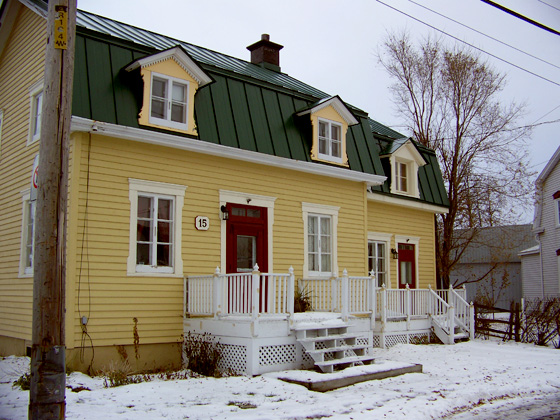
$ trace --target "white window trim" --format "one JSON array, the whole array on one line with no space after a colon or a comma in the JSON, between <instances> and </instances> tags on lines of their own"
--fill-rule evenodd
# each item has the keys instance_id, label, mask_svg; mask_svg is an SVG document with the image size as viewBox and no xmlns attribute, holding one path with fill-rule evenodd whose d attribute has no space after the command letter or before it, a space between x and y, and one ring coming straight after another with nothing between
<instances>
[{"instance_id":1,"label":"white window trim","mask_svg":"<svg viewBox=\"0 0 560 420\"><path fill-rule=\"evenodd\" d=\"M416 284L416 288L419 289L419 270L418 272L419 264L419 249L420 237L408 236L399 235L395 235L395 248L398 252L398 243L407 244L411 244L415 246L415 262ZM399 270L399 265L397 262L397 274L396 278L397 286L398 288Z\"/></svg>"},{"instance_id":2,"label":"white window trim","mask_svg":"<svg viewBox=\"0 0 560 420\"><path fill-rule=\"evenodd\" d=\"M560 198L556 198L558 199L554 199L554 205L556 228L560 227Z\"/></svg>"},{"instance_id":3,"label":"white window trim","mask_svg":"<svg viewBox=\"0 0 560 420\"><path fill-rule=\"evenodd\" d=\"M227 232L227 220L222 220L220 208L228 203L248 205L267 208L267 229L268 269L269 272L273 273L273 235L274 213L274 209L276 197L259 195L235 191L219 190L219 197L218 216L220 220L221 236L221 256L220 261L222 274L226 274L227 254L227 244L226 240ZM289 267L284 268L287 271Z\"/></svg>"},{"instance_id":4,"label":"white window trim","mask_svg":"<svg viewBox=\"0 0 560 420\"><path fill-rule=\"evenodd\" d=\"M30 202L30 189L25 189L27 190L21 191L22 207L22 222L20 252L19 274L19 278L28 278L33 277L33 267L27 267L26 261L27 233L27 224L30 216L28 203Z\"/></svg>"},{"instance_id":5,"label":"white window trim","mask_svg":"<svg viewBox=\"0 0 560 420\"><path fill-rule=\"evenodd\" d=\"M318 118L317 137L317 155L319 159L341 164L343 163L344 145L344 133L342 124L338 122L330 120L323 118ZM329 143L329 149L332 153L332 145L331 126L334 125L338 126L340 131L340 152L341 156L339 157L332 156L332 154L324 154L320 153L320 124L321 122L325 123L329 125L329 135L328 139Z\"/></svg>"},{"instance_id":6,"label":"white window trim","mask_svg":"<svg viewBox=\"0 0 560 420\"><path fill-rule=\"evenodd\" d=\"M44 84L42 79L33 85L29 88L30 102L29 131L28 136L27 145L31 145L40 139L40 127L39 130L39 134L34 134L33 131L36 116L33 111L34 111L36 98L39 93L42 93L42 101L44 101L44 94L43 90ZM41 112L42 115L42 109Z\"/></svg>"},{"instance_id":7,"label":"white window trim","mask_svg":"<svg viewBox=\"0 0 560 420\"><path fill-rule=\"evenodd\" d=\"M368 243L371 241L384 242L386 247L386 259L385 264L386 282L385 284L386 288L391 288L391 284L390 267L391 267L390 260L392 257L390 250L391 250L391 241L393 237L393 234L376 232L368 232ZM367 258L368 258L368 262L367 266L369 266L369 248Z\"/></svg>"},{"instance_id":8,"label":"white window trim","mask_svg":"<svg viewBox=\"0 0 560 420\"><path fill-rule=\"evenodd\" d=\"M337 238L338 214L341 207L318 204L302 202L303 234L304 232L304 252L303 275L304 278L323 278L338 277L338 265L337 248L338 240ZM318 272L309 270L308 261L308 218L309 214L331 216L331 238L332 242L331 247L332 271L329 273Z\"/></svg>"},{"instance_id":9,"label":"white window trim","mask_svg":"<svg viewBox=\"0 0 560 420\"><path fill-rule=\"evenodd\" d=\"M190 85L188 80L178 78L155 72L151 72L149 108L149 123L156 125L163 126L180 130L188 131L189 113L189 108L191 105L189 102L189 95ZM171 111L168 109L168 118L166 119L157 118L152 116L152 101L153 83L154 77L167 80L168 82L168 94L172 95L172 83L175 82L185 85L186 89L185 95L186 99L185 108L185 123L176 122L171 120ZM171 103L171 95L167 98Z\"/></svg>"},{"instance_id":10,"label":"white window trim","mask_svg":"<svg viewBox=\"0 0 560 420\"><path fill-rule=\"evenodd\" d=\"M129 256L127 260L127 275L132 276L170 276L174 277L183 276L182 243L182 211L184 204L184 199L187 186L181 185L150 181L129 178L130 221L129 244ZM174 202L173 253L173 266L170 273L169 267L143 267L143 271L138 271L136 263L137 231L137 222L138 196L143 193L174 197Z\"/></svg>"},{"instance_id":11,"label":"white window trim","mask_svg":"<svg viewBox=\"0 0 560 420\"><path fill-rule=\"evenodd\" d=\"M391 163L392 181L390 187L391 193L418 198L420 198L420 194L418 184L418 172L419 168L417 162L397 157L393 155L391 158ZM407 168L407 185L408 191L403 191L398 188L399 183L398 180L398 171L397 167L399 163L405 164Z\"/></svg>"}]
</instances>

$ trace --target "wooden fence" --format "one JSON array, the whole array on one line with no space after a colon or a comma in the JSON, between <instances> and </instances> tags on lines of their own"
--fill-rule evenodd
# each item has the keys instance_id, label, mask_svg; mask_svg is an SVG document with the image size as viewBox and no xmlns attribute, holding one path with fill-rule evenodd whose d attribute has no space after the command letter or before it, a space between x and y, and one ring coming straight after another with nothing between
<instances>
[{"instance_id":1,"label":"wooden fence","mask_svg":"<svg viewBox=\"0 0 560 420\"><path fill-rule=\"evenodd\" d=\"M512 302L509 310L496 307L491 307L475 303L475 331L476 335L484 337L494 337L501 338L505 341L514 339L517 343L521 341L521 334L520 307L519 303Z\"/></svg>"}]
</instances>

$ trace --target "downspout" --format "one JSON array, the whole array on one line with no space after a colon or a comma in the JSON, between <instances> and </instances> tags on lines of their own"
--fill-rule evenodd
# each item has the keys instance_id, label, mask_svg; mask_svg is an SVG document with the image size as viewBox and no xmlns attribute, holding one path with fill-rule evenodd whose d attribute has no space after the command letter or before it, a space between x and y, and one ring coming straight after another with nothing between
<instances>
[{"instance_id":1,"label":"downspout","mask_svg":"<svg viewBox=\"0 0 560 420\"><path fill-rule=\"evenodd\" d=\"M542 293L541 299L543 299L544 301L545 296L544 277L543 260L542 249L542 245L540 236L543 232L541 231L536 233L536 237L535 238L539 245L540 266L540 270L541 290L541 295Z\"/></svg>"}]
</instances>

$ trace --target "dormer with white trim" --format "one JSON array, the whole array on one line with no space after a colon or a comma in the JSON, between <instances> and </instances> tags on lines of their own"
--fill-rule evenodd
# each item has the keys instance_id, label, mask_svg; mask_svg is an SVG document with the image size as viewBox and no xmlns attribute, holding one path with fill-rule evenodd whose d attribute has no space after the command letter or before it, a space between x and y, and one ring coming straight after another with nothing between
<instances>
[{"instance_id":1,"label":"dormer with white trim","mask_svg":"<svg viewBox=\"0 0 560 420\"><path fill-rule=\"evenodd\" d=\"M167 50L136 60L124 69L129 72L139 69L144 84L142 107L138 119L138 124L197 136L194 118L194 99L196 91L201 87L213 81L179 45Z\"/></svg>"},{"instance_id":2,"label":"dormer with white trim","mask_svg":"<svg viewBox=\"0 0 560 420\"><path fill-rule=\"evenodd\" d=\"M390 193L407 196L416 198L420 198L420 192L418 182L418 168L427 164L427 163L412 140L408 138L402 138L393 141L380 157L390 159L391 177Z\"/></svg>"},{"instance_id":3,"label":"dormer with white trim","mask_svg":"<svg viewBox=\"0 0 560 420\"><path fill-rule=\"evenodd\" d=\"M342 166L349 167L346 149L346 134L350 125L358 124L358 120L338 96L334 96L323 99L314 104L310 107L295 114L299 116L309 115L312 127L312 137L311 160L325 162Z\"/></svg>"}]
</instances>

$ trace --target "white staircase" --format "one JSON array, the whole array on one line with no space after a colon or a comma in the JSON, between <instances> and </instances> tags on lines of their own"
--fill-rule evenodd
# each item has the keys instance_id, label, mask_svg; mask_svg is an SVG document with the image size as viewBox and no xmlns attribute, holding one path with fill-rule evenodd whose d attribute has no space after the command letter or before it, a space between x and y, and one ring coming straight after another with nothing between
<instances>
[{"instance_id":1,"label":"white staircase","mask_svg":"<svg viewBox=\"0 0 560 420\"><path fill-rule=\"evenodd\" d=\"M360 364L370 364L374 362L374 358L372 355L372 346L368 344L358 344L357 339L358 335L348 333L349 324L339 324L331 326L326 326L319 323L315 324L305 323L307 324L292 327L295 331L297 341L302 345L307 354L309 354L314 361L315 365L320 368L322 372L331 373L336 369L340 369Z\"/></svg>"},{"instance_id":2,"label":"white staircase","mask_svg":"<svg viewBox=\"0 0 560 420\"><path fill-rule=\"evenodd\" d=\"M434 291L430 289L431 303L430 317L433 331L438 338L445 344L454 344L458 341L463 340L474 339L474 306L468 303L450 287L449 290L447 302L437 295Z\"/></svg>"},{"instance_id":3,"label":"white staircase","mask_svg":"<svg viewBox=\"0 0 560 420\"><path fill-rule=\"evenodd\" d=\"M447 316L443 316L431 316L432 328L436 336L445 344L453 344L459 341L464 340L468 340L470 336L469 332L464 329L457 323L451 326L447 321Z\"/></svg>"}]
</instances>

